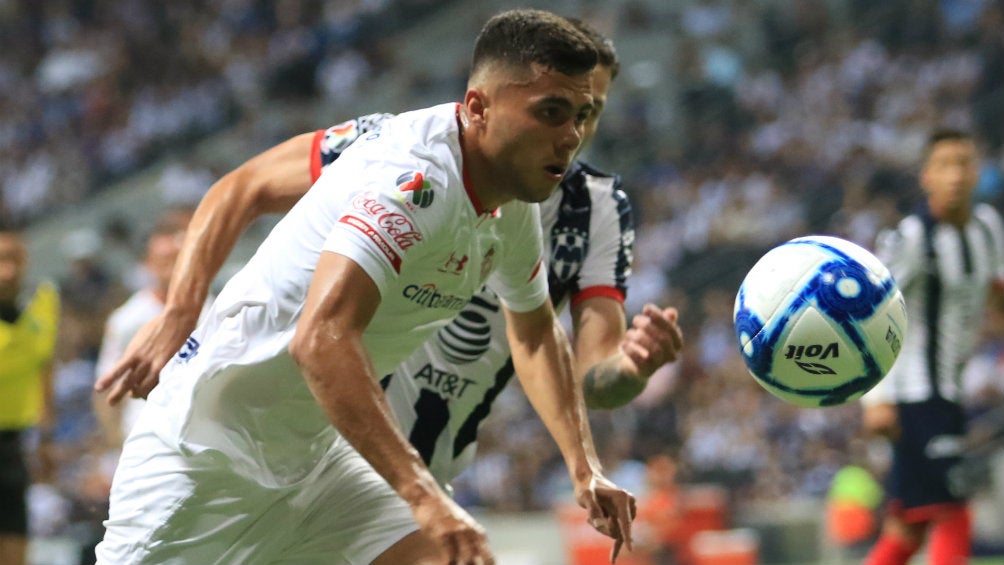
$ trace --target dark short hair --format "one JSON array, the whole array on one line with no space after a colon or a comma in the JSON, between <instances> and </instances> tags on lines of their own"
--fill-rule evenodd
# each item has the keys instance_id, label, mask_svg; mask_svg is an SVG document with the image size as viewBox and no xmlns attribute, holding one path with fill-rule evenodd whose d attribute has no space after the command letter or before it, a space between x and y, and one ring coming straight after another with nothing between
<instances>
[{"instance_id":1,"label":"dark short hair","mask_svg":"<svg viewBox=\"0 0 1004 565\"><path fill-rule=\"evenodd\" d=\"M619 73L620 69L620 62L613 41L600 33L590 25L579 18L569 17L568 20L574 27L592 41L593 45L597 52L597 64L605 67L609 69L611 73L611 79L615 79Z\"/></svg>"},{"instance_id":2,"label":"dark short hair","mask_svg":"<svg viewBox=\"0 0 1004 565\"><path fill-rule=\"evenodd\" d=\"M935 146L940 143L946 141L974 141L973 135L966 131L960 129L950 128L939 128L930 133L923 154L923 161L926 162Z\"/></svg>"},{"instance_id":3,"label":"dark short hair","mask_svg":"<svg viewBox=\"0 0 1004 565\"><path fill-rule=\"evenodd\" d=\"M489 19L481 30L475 45L471 68L473 74L485 65L498 62L511 66L527 67L534 62L570 76L577 76L588 72L596 66L598 55L592 41L566 19L550 12L532 9L517 9L502 12Z\"/></svg>"}]
</instances>

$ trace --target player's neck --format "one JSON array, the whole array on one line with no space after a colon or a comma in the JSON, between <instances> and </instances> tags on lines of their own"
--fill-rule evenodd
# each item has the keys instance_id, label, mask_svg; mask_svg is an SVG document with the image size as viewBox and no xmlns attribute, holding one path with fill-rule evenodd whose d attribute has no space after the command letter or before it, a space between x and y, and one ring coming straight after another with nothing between
<instances>
[{"instance_id":1,"label":"player's neck","mask_svg":"<svg viewBox=\"0 0 1004 565\"><path fill-rule=\"evenodd\" d=\"M493 210L512 199L499 183L499 177L494 171L491 163L482 149L476 132L469 131L467 117L462 106L458 112L460 132L459 140L463 157L463 165L465 172L465 181L480 204L481 212Z\"/></svg>"},{"instance_id":2,"label":"player's neck","mask_svg":"<svg viewBox=\"0 0 1004 565\"><path fill-rule=\"evenodd\" d=\"M935 219L940 223L952 225L958 228L963 228L969 222L971 215L971 209L969 206L957 207L953 207L930 205L930 210Z\"/></svg>"}]
</instances>

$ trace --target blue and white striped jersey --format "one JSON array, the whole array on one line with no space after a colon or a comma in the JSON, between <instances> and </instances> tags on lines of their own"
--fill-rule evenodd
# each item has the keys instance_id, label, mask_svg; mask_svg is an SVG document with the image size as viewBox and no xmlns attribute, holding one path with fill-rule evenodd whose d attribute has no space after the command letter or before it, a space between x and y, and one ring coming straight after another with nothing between
<instances>
[{"instance_id":1,"label":"blue and white striped jersey","mask_svg":"<svg viewBox=\"0 0 1004 565\"><path fill-rule=\"evenodd\" d=\"M909 318L908 329L901 352L892 370L876 387L861 399L865 404L918 402L937 397L960 403L962 393L961 374L977 342L991 285L1004 277L1004 229L1000 215L989 205L977 204L969 221L962 229L938 222L926 211L908 216L901 221L896 229L882 233L877 242L876 254L889 268L905 296Z\"/></svg>"}]
</instances>

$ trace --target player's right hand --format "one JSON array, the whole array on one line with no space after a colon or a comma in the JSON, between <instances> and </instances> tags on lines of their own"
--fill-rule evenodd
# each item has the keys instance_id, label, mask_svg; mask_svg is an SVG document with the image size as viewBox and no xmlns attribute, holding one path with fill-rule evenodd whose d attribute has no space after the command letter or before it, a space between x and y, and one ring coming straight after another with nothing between
<instances>
[{"instance_id":1,"label":"player's right hand","mask_svg":"<svg viewBox=\"0 0 1004 565\"><path fill-rule=\"evenodd\" d=\"M171 358L178 352L196 324L183 321L179 316L171 315L164 311L143 326L131 340L122 357L111 370L99 377L95 384L95 391L100 393L108 391L108 404L114 405L127 395L144 399L159 382L159 373Z\"/></svg>"},{"instance_id":2,"label":"player's right hand","mask_svg":"<svg viewBox=\"0 0 1004 565\"><path fill-rule=\"evenodd\" d=\"M485 529L479 524L465 511L451 499L443 494L426 499L412 508L415 519L424 534L429 537L439 549L443 560L440 565L495 565L495 560L488 545Z\"/></svg>"}]
</instances>

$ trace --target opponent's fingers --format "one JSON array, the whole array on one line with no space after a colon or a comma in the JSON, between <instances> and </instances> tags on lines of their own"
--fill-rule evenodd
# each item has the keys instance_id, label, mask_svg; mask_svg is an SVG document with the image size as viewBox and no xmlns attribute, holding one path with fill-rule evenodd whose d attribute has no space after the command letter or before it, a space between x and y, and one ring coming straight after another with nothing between
<instances>
[{"instance_id":1,"label":"opponent's fingers","mask_svg":"<svg viewBox=\"0 0 1004 565\"><path fill-rule=\"evenodd\" d=\"M667 309L669 312L654 308L651 310L645 309L642 314L636 315L633 320L633 327L638 330L658 340L663 341L667 338L678 346L682 344L682 333L676 322L676 313L675 309Z\"/></svg>"},{"instance_id":2,"label":"opponent's fingers","mask_svg":"<svg viewBox=\"0 0 1004 565\"><path fill-rule=\"evenodd\" d=\"M641 313L636 315L636 323L646 325L651 325L657 328L665 330L675 324L676 318L676 310L671 308L664 310L659 308L651 304L646 304Z\"/></svg>"}]
</instances>

